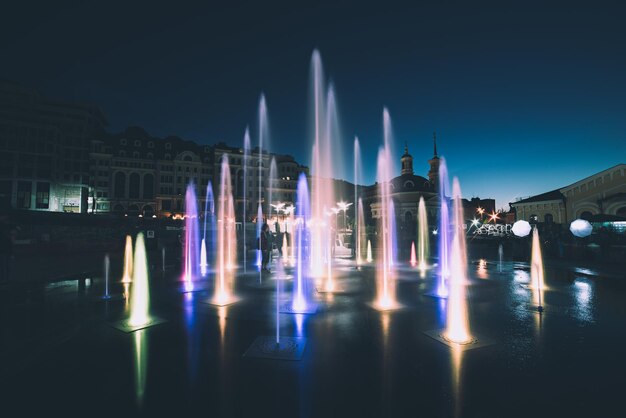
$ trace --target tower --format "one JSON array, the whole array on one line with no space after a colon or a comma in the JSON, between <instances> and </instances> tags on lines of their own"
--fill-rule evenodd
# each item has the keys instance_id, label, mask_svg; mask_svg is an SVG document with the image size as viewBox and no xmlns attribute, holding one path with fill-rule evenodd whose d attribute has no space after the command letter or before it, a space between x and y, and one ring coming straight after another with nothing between
<instances>
[{"instance_id":1,"label":"tower","mask_svg":"<svg viewBox=\"0 0 626 418\"><path fill-rule=\"evenodd\" d=\"M412 175L414 174L413 167L413 158L408 152L408 147L406 143L405 144L405 149L404 153L401 158L401 175L409 174Z\"/></svg>"},{"instance_id":2,"label":"tower","mask_svg":"<svg viewBox=\"0 0 626 418\"><path fill-rule=\"evenodd\" d=\"M438 190L439 174L439 170L440 160L437 154L436 133L435 131L433 134L434 154L432 158L428 161L430 165L430 169L428 173L428 177L431 184Z\"/></svg>"}]
</instances>

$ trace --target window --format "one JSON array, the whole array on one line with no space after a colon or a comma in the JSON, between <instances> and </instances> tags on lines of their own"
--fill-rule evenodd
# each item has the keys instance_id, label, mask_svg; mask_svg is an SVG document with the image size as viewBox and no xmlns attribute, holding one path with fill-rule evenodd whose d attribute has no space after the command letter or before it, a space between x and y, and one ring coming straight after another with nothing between
<instances>
[{"instance_id":1,"label":"window","mask_svg":"<svg viewBox=\"0 0 626 418\"><path fill-rule=\"evenodd\" d=\"M117 198L124 198L126 193L125 187L126 183L126 177L125 173L121 172L117 172L115 175L114 180L114 196Z\"/></svg>"},{"instance_id":2,"label":"window","mask_svg":"<svg viewBox=\"0 0 626 418\"><path fill-rule=\"evenodd\" d=\"M16 207L19 209L30 209L31 205L31 201L32 183L25 181L19 181L17 187L17 198Z\"/></svg>"},{"instance_id":3,"label":"window","mask_svg":"<svg viewBox=\"0 0 626 418\"><path fill-rule=\"evenodd\" d=\"M166 143L165 145L165 149L168 150L172 149L171 148L171 143Z\"/></svg>"},{"instance_id":4,"label":"window","mask_svg":"<svg viewBox=\"0 0 626 418\"><path fill-rule=\"evenodd\" d=\"M143 193L143 198L146 199L152 199L154 196L154 176L151 174L145 174L144 176Z\"/></svg>"},{"instance_id":5,"label":"window","mask_svg":"<svg viewBox=\"0 0 626 418\"><path fill-rule=\"evenodd\" d=\"M149 152L147 154L147 158L149 159L153 159L154 157L153 153Z\"/></svg>"},{"instance_id":6,"label":"window","mask_svg":"<svg viewBox=\"0 0 626 418\"><path fill-rule=\"evenodd\" d=\"M135 140L134 142L134 146L136 147L140 147L141 146L141 142L139 140Z\"/></svg>"},{"instance_id":7,"label":"window","mask_svg":"<svg viewBox=\"0 0 626 418\"><path fill-rule=\"evenodd\" d=\"M169 199L167 199L162 201L162 205L161 206L162 210L169 211L170 211L172 206L171 204L171 200Z\"/></svg>"},{"instance_id":8,"label":"window","mask_svg":"<svg viewBox=\"0 0 626 418\"><path fill-rule=\"evenodd\" d=\"M36 201L36 209L49 209L49 204L50 184L46 182L37 182Z\"/></svg>"},{"instance_id":9,"label":"window","mask_svg":"<svg viewBox=\"0 0 626 418\"><path fill-rule=\"evenodd\" d=\"M132 198L139 198L140 196L140 177L138 173L132 173L129 177L129 197ZM138 212L138 207L137 210Z\"/></svg>"},{"instance_id":10,"label":"window","mask_svg":"<svg viewBox=\"0 0 626 418\"><path fill-rule=\"evenodd\" d=\"M133 158L139 158L140 155L139 152L135 151L134 153L133 151Z\"/></svg>"},{"instance_id":11,"label":"window","mask_svg":"<svg viewBox=\"0 0 626 418\"><path fill-rule=\"evenodd\" d=\"M153 149L154 147L154 143L153 141L149 141L148 144L148 148Z\"/></svg>"},{"instance_id":12,"label":"window","mask_svg":"<svg viewBox=\"0 0 626 418\"><path fill-rule=\"evenodd\" d=\"M544 215L544 219L545 223L553 223L553 215L549 213L547 213Z\"/></svg>"},{"instance_id":13,"label":"window","mask_svg":"<svg viewBox=\"0 0 626 418\"><path fill-rule=\"evenodd\" d=\"M121 138L123 139L120 139L120 144L123 145L127 145L127 140L125 138Z\"/></svg>"}]
</instances>

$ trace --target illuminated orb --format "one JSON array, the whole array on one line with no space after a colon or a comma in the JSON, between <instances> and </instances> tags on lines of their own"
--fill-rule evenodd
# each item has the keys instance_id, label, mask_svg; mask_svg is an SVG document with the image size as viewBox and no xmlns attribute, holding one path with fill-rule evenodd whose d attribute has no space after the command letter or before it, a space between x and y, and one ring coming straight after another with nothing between
<instances>
[{"instance_id":1,"label":"illuminated orb","mask_svg":"<svg viewBox=\"0 0 626 418\"><path fill-rule=\"evenodd\" d=\"M592 231L592 225L588 221L581 219L575 219L570 225L570 232L577 237L583 238L589 236Z\"/></svg>"},{"instance_id":2,"label":"illuminated orb","mask_svg":"<svg viewBox=\"0 0 626 418\"><path fill-rule=\"evenodd\" d=\"M520 237L524 237L528 235L531 231L531 226L528 222L523 220L519 220L514 223L512 227L512 231L516 236Z\"/></svg>"}]
</instances>

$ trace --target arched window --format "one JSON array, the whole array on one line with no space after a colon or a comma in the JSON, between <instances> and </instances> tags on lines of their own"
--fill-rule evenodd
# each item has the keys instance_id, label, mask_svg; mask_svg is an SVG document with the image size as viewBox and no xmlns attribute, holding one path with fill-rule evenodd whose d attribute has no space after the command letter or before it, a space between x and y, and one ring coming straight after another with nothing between
<instances>
[{"instance_id":1,"label":"arched window","mask_svg":"<svg viewBox=\"0 0 626 418\"><path fill-rule=\"evenodd\" d=\"M118 154L120 158L121 157L126 157L126 152L122 150L120 150Z\"/></svg>"},{"instance_id":2,"label":"arched window","mask_svg":"<svg viewBox=\"0 0 626 418\"><path fill-rule=\"evenodd\" d=\"M153 175L148 173L144 175L143 192L143 198L146 199L152 199L154 196L154 177Z\"/></svg>"},{"instance_id":3,"label":"arched window","mask_svg":"<svg viewBox=\"0 0 626 418\"><path fill-rule=\"evenodd\" d=\"M133 158L139 158L140 155L139 152L135 152L137 151L133 152Z\"/></svg>"},{"instance_id":4,"label":"arched window","mask_svg":"<svg viewBox=\"0 0 626 418\"><path fill-rule=\"evenodd\" d=\"M411 211L407 211L406 213L405 211L405 222L408 223L412 222L413 218L412 212Z\"/></svg>"},{"instance_id":5,"label":"arched window","mask_svg":"<svg viewBox=\"0 0 626 418\"><path fill-rule=\"evenodd\" d=\"M127 140L125 138L121 138L123 139L120 139L120 143L121 145L125 145L127 144Z\"/></svg>"},{"instance_id":6,"label":"arched window","mask_svg":"<svg viewBox=\"0 0 626 418\"><path fill-rule=\"evenodd\" d=\"M580 214L580 218L584 220L587 220L591 219L592 215L593 214L589 211L584 211Z\"/></svg>"},{"instance_id":7,"label":"arched window","mask_svg":"<svg viewBox=\"0 0 626 418\"><path fill-rule=\"evenodd\" d=\"M154 214L154 210L152 206L150 205L145 205L142 210L143 214L144 217L151 218Z\"/></svg>"},{"instance_id":8,"label":"arched window","mask_svg":"<svg viewBox=\"0 0 626 418\"><path fill-rule=\"evenodd\" d=\"M171 148L171 143L166 143L165 145L165 149L168 150L172 149Z\"/></svg>"},{"instance_id":9,"label":"arched window","mask_svg":"<svg viewBox=\"0 0 626 418\"><path fill-rule=\"evenodd\" d=\"M132 173L129 177L129 198L139 198L140 196L140 177L138 173Z\"/></svg>"},{"instance_id":10,"label":"arched window","mask_svg":"<svg viewBox=\"0 0 626 418\"><path fill-rule=\"evenodd\" d=\"M192 157L188 155L186 155L183 159L183 161L190 162L192 161Z\"/></svg>"},{"instance_id":11,"label":"arched window","mask_svg":"<svg viewBox=\"0 0 626 418\"><path fill-rule=\"evenodd\" d=\"M117 198L124 198L126 194L126 188L125 190L126 182L126 177L125 173L121 172L117 172L115 175L114 180L114 196Z\"/></svg>"},{"instance_id":12,"label":"arched window","mask_svg":"<svg viewBox=\"0 0 626 418\"><path fill-rule=\"evenodd\" d=\"M553 215L549 213L546 213L544 216L544 222L547 223L553 223Z\"/></svg>"},{"instance_id":13,"label":"arched window","mask_svg":"<svg viewBox=\"0 0 626 418\"><path fill-rule=\"evenodd\" d=\"M414 183L411 181L406 181L404 184L404 188L412 188L414 187Z\"/></svg>"},{"instance_id":14,"label":"arched window","mask_svg":"<svg viewBox=\"0 0 626 418\"><path fill-rule=\"evenodd\" d=\"M154 143L153 141L149 141L148 144L148 148L152 149L153 147L154 149Z\"/></svg>"},{"instance_id":15,"label":"arched window","mask_svg":"<svg viewBox=\"0 0 626 418\"><path fill-rule=\"evenodd\" d=\"M149 152L147 154L147 158L149 159L153 159L154 157L153 153Z\"/></svg>"}]
</instances>

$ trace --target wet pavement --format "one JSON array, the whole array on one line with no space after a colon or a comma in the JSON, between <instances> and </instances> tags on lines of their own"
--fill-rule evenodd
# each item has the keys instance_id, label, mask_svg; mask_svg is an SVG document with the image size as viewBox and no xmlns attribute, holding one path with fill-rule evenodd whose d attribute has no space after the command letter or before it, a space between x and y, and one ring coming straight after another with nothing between
<instances>
[{"instance_id":1,"label":"wet pavement","mask_svg":"<svg viewBox=\"0 0 626 418\"><path fill-rule=\"evenodd\" d=\"M311 315L280 313L280 335L307 341L300 361L243 357L258 337L276 335L276 282L273 275L241 274L237 277L238 303L224 307L210 305L212 282L205 282L205 292L182 293L173 273L156 272L151 276L152 313L167 322L132 333L121 332L110 324L128 316L128 305L124 298L102 301L103 281L96 277L84 287L73 279L34 287L0 286L0 372L2 383L0 411L16 413L1 416L28 416L63 412L68 415L177 416L188 413L211 417L595 417L621 416L626 382L626 278L605 277L592 270L570 267L546 268L543 316L534 311L532 291L528 289L529 267L525 263L473 260L469 267L471 280L467 287L471 332L485 345L465 351L455 350L425 334L445 326L446 300L425 296L436 287L433 270L421 279L418 271L402 265L398 269L397 297L403 308L382 313L370 307L376 289L374 270L368 266L357 272L348 262L338 261L338 283L343 293L317 293L318 311ZM289 298L292 280L280 280L285 301ZM125 291L121 284L113 284L110 291L117 296Z\"/></svg>"}]
</instances>

